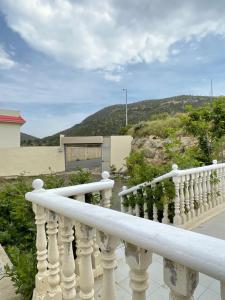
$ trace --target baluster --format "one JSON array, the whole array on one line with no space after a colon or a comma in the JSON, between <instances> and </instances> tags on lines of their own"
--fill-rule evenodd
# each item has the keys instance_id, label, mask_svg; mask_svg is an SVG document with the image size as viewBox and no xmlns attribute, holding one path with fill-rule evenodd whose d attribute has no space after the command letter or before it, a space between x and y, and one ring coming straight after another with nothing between
<instances>
[{"instance_id":1,"label":"baluster","mask_svg":"<svg viewBox=\"0 0 225 300\"><path fill-rule=\"evenodd\" d=\"M121 212L124 212L125 214L126 210L126 209L124 205L124 200L123 196L120 197L121 205ZM122 192L123 191L127 190L127 186L123 186L122 188Z\"/></svg>"},{"instance_id":2,"label":"baluster","mask_svg":"<svg viewBox=\"0 0 225 300\"><path fill-rule=\"evenodd\" d=\"M76 233L79 239L79 262L80 290L79 295L81 299L89 300L93 300L94 298L94 276L92 266L92 259L93 245L94 229L86 225L78 223L76 223Z\"/></svg>"},{"instance_id":3,"label":"baluster","mask_svg":"<svg viewBox=\"0 0 225 300\"><path fill-rule=\"evenodd\" d=\"M199 188L198 181L199 173L195 173L194 176L194 200L197 207L196 209L195 207L196 215L197 216L199 216L199 207L198 209L199 203Z\"/></svg>"},{"instance_id":4,"label":"baluster","mask_svg":"<svg viewBox=\"0 0 225 300\"><path fill-rule=\"evenodd\" d=\"M185 205L184 190L185 176L181 176L180 183L180 212L182 220L182 224L184 224L186 220L185 209Z\"/></svg>"},{"instance_id":5,"label":"baluster","mask_svg":"<svg viewBox=\"0 0 225 300\"><path fill-rule=\"evenodd\" d=\"M206 181L207 189L207 196L209 209L211 209L213 206L212 200L212 196L211 191L212 193L211 184L211 172L209 169L207 172L207 183Z\"/></svg>"},{"instance_id":6,"label":"baluster","mask_svg":"<svg viewBox=\"0 0 225 300\"><path fill-rule=\"evenodd\" d=\"M218 195L219 193L218 200L219 204L223 203L222 202L222 169L220 168L218 168L217 172L218 178L218 182L219 180L218 185Z\"/></svg>"},{"instance_id":7,"label":"baluster","mask_svg":"<svg viewBox=\"0 0 225 300\"><path fill-rule=\"evenodd\" d=\"M222 167L222 202L224 202L225 200L225 167Z\"/></svg>"},{"instance_id":8,"label":"baluster","mask_svg":"<svg viewBox=\"0 0 225 300\"><path fill-rule=\"evenodd\" d=\"M191 220L191 214L190 199L190 194L189 190L190 186L190 179L191 175L186 175L185 178L185 201L187 212L186 217L188 222L189 221Z\"/></svg>"},{"instance_id":9,"label":"baluster","mask_svg":"<svg viewBox=\"0 0 225 300\"><path fill-rule=\"evenodd\" d=\"M45 227L46 221L46 216L45 209L38 205L34 204L32 205L35 216L35 222L37 230L36 238L37 260L37 268L38 272L35 277L35 288L33 294L33 299L35 299L42 296L46 293L48 285L47 256L47 243ZM35 191L35 193L39 193L44 191L43 187L44 183L41 179L37 179L33 181L32 185Z\"/></svg>"},{"instance_id":10,"label":"baluster","mask_svg":"<svg viewBox=\"0 0 225 300\"><path fill-rule=\"evenodd\" d=\"M216 168L215 171L214 169L212 173L213 175L213 198L214 206L217 206L219 204L218 195L218 181L217 183L218 176ZM213 165L217 165L217 160L213 160Z\"/></svg>"},{"instance_id":11,"label":"baluster","mask_svg":"<svg viewBox=\"0 0 225 300\"><path fill-rule=\"evenodd\" d=\"M106 208L110 208L111 204L112 192L112 190L111 189L107 190L101 191L101 196L102 198L101 203L102 201L101 206ZM109 178L110 176L109 172L105 171L103 173L102 171L101 177L102 175L102 179L101 182L111 181L110 180Z\"/></svg>"},{"instance_id":12,"label":"baluster","mask_svg":"<svg viewBox=\"0 0 225 300\"><path fill-rule=\"evenodd\" d=\"M58 244L59 254L60 270L60 275L61 277L62 264L64 252L64 245L62 239L63 217L59 216L58 227Z\"/></svg>"},{"instance_id":13,"label":"baluster","mask_svg":"<svg viewBox=\"0 0 225 300\"><path fill-rule=\"evenodd\" d=\"M139 217L140 215L140 208L138 202L138 198L139 196L137 191L134 191L133 195L134 193L136 200L135 202L134 215Z\"/></svg>"},{"instance_id":14,"label":"baluster","mask_svg":"<svg viewBox=\"0 0 225 300\"><path fill-rule=\"evenodd\" d=\"M222 282L220 282L221 296L221 300L225 300L225 282L220 281Z\"/></svg>"},{"instance_id":15,"label":"baluster","mask_svg":"<svg viewBox=\"0 0 225 300\"><path fill-rule=\"evenodd\" d=\"M80 241L78 236L77 235L76 226L75 226L76 245L76 252L75 267L76 273L79 277L80 271ZM75 198L76 200L81 202L85 202L85 195L83 194L79 194L81 195L76 195ZM75 224L75 225L77 225L76 221Z\"/></svg>"},{"instance_id":16,"label":"baluster","mask_svg":"<svg viewBox=\"0 0 225 300\"><path fill-rule=\"evenodd\" d=\"M170 222L168 216L168 204L164 204L163 211L163 216L162 223L167 224L171 223Z\"/></svg>"},{"instance_id":17,"label":"baluster","mask_svg":"<svg viewBox=\"0 0 225 300\"><path fill-rule=\"evenodd\" d=\"M199 214L202 214L204 212L203 199L203 191L202 184L203 180L202 176L202 172L199 172L198 179L199 196Z\"/></svg>"},{"instance_id":18,"label":"baluster","mask_svg":"<svg viewBox=\"0 0 225 300\"><path fill-rule=\"evenodd\" d=\"M195 176L194 174L190 174L190 208L191 218L194 219L196 215L195 213L194 202L194 182Z\"/></svg>"},{"instance_id":19,"label":"baluster","mask_svg":"<svg viewBox=\"0 0 225 300\"><path fill-rule=\"evenodd\" d=\"M164 259L164 280L166 284L170 289L170 300L193 300L193 294L198 283L199 279L199 273L180 264L174 262L165 258Z\"/></svg>"},{"instance_id":20,"label":"baluster","mask_svg":"<svg viewBox=\"0 0 225 300\"><path fill-rule=\"evenodd\" d=\"M76 294L75 285L75 265L73 252L72 241L74 240L73 221L65 217L61 217L62 225L62 240L64 247L62 263L62 284L63 296L63 300L71 300L75 299Z\"/></svg>"},{"instance_id":21,"label":"baluster","mask_svg":"<svg viewBox=\"0 0 225 300\"><path fill-rule=\"evenodd\" d=\"M110 235L108 235L102 232L98 232L97 236L99 245L101 250L101 255L103 271L103 292L102 299L112 300L116 300L116 291L115 282L114 269L116 265L116 259L115 250L118 245L119 245L119 241L118 238Z\"/></svg>"},{"instance_id":22,"label":"baluster","mask_svg":"<svg viewBox=\"0 0 225 300\"><path fill-rule=\"evenodd\" d=\"M148 202L147 198L147 194L146 190L144 190L143 195L145 199L144 200L144 207L143 205L144 213L144 217L145 219L149 219L148 215L148 211L147 200Z\"/></svg>"},{"instance_id":23,"label":"baluster","mask_svg":"<svg viewBox=\"0 0 225 300\"><path fill-rule=\"evenodd\" d=\"M207 171L203 171L203 181L202 185L203 189L203 201L204 211L208 211L209 207L207 199Z\"/></svg>"},{"instance_id":24,"label":"baluster","mask_svg":"<svg viewBox=\"0 0 225 300\"><path fill-rule=\"evenodd\" d=\"M158 210L155 203L153 205L153 221L158 222Z\"/></svg>"},{"instance_id":25,"label":"baluster","mask_svg":"<svg viewBox=\"0 0 225 300\"><path fill-rule=\"evenodd\" d=\"M173 180L175 187L175 197L174 201L175 209L175 214L173 220L174 225L176 225L178 226L182 224L182 219L180 211L180 193L179 188L180 182L180 178L179 176L175 176L174 178L173 176ZM177 166L175 164L173 167L173 170L177 170Z\"/></svg>"},{"instance_id":26,"label":"baluster","mask_svg":"<svg viewBox=\"0 0 225 300\"><path fill-rule=\"evenodd\" d=\"M59 259L59 254L57 241L58 225L58 218L55 212L49 211L48 216L47 228L48 240L48 263L49 275L48 279L49 287L49 291L47 299L56 300L61 300L62 298L62 291L60 286Z\"/></svg>"},{"instance_id":27,"label":"baluster","mask_svg":"<svg viewBox=\"0 0 225 300\"><path fill-rule=\"evenodd\" d=\"M147 270L149 266L152 261L152 254L149 250L145 250L138 247L134 245L127 243L126 244L125 251L126 261L130 268L130 286L132 290L132 300L145 300L146 298L146 291L148 287L148 275Z\"/></svg>"}]
</instances>

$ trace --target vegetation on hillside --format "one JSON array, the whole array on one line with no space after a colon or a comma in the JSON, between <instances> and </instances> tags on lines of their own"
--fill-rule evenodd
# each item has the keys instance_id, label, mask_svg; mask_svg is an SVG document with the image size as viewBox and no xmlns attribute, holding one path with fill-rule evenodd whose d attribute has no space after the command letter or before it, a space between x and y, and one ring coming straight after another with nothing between
<instances>
[{"instance_id":1,"label":"vegetation on hillside","mask_svg":"<svg viewBox=\"0 0 225 300\"><path fill-rule=\"evenodd\" d=\"M40 140L42 145L59 145L59 135L63 134L67 136L79 136L102 135L104 136L121 134L123 132L123 128L125 124L125 105L120 104L107 107L99 111L88 117L83 121L79 124L77 124L72 127L68 129L47 137ZM165 112L171 115L184 111L184 105L189 104L193 105L193 107L198 107L205 103L209 102L210 98L209 97L199 96L183 95L169 98L154 100L147 100L128 104L128 123L132 125L140 122L149 120L152 116L160 114Z\"/></svg>"}]
</instances>

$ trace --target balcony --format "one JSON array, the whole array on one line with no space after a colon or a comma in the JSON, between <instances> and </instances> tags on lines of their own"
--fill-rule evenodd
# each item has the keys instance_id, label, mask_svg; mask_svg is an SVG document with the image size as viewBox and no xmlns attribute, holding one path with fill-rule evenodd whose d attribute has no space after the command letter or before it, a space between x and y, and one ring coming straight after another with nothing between
<instances>
[{"instance_id":1,"label":"balcony","mask_svg":"<svg viewBox=\"0 0 225 300\"><path fill-rule=\"evenodd\" d=\"M124 188L120 194L122 212L115 211L110 208L110 202L114 181L110 179L108 172L103 172L101 181L93 183L48 190L43 189L44 183L39 179L34 180L33 185L34 191L26 193L26 199L32 202L37 228L37 272L33 299L55 300L68 299L102 299L106 300L125 299L141 300L148 299L172 299L176 300L187 299L225 299L225 241L220 239L191 231L183 228L191 228L224 210L225 196L224 192L225 164L219 164L215 163L210 166L186 170L178 170L175 165L172 171L150 182L128 189ZM175 184L174 217L171 225L167 216L169 207L164 205L162 223L158 222L157 208L153 207L153 220L149 220L145 211L138 202L132 207L124 207L124 199L131 193L144 192L144 187L153 185L169 177ZM85 196L88 192L100 197L100 205L85 204ZM211 174L216 174L217 180L212 180ZM199 203L194 206L194 201Z\"/></svg>"}]
</instances>

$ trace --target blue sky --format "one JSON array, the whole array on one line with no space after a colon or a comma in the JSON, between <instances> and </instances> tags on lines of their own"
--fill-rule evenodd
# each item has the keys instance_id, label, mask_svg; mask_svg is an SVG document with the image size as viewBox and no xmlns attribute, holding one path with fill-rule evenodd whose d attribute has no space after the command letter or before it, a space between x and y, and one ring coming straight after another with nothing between
<instances>
[{"instance_id":1,"label":"blue sky","mask_svg":"<svg viewBox=\"0 0 225 300\"><path fill-rule=\"evenodd\" d=\"M27 133L40 137L46 136L69 127L81 121L87 116L106 106L124 102L123 87L128 88L128 102L166 97L182 94L209 95L211 78L213 79L214 95L225 95L225 2L218 0L214 3L207 0L170 1L162 0L123 0L107 0L103 1L79 0L0 0L0 108L19 109L27 121L22 130Z\"/></svg>"}]
</instances>

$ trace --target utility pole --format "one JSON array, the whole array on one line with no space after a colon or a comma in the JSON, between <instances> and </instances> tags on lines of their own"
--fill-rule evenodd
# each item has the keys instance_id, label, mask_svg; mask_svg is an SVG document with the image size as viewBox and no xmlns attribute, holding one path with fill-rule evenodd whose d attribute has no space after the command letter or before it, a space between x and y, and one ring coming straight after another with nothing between
<instances>
[{"instance_id":1,"label":"utility pole","mask_svg":"<svg viewBox=\"0 0 225 300\"><path fill-rule=\"evenodd\" d=\"M126 117L125 121L126 127L128 124L128 117L127 102L127 88L123 88L123 90L121 91L125 92L125 100L126 106L125 104L126 110L126 114L125 119Z\"/></svg>"},{"instance_id":2,"label":"utility pole","mask_svg":"<svg viewBox=\"0 0 225 300\"><path fill-rule=\"evenodd\" d=\"M211 109L213 106L213 81L211 78L211 88L210 95Z\"/></svg>"}]
</instances>

